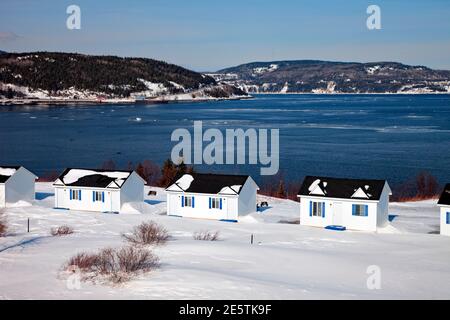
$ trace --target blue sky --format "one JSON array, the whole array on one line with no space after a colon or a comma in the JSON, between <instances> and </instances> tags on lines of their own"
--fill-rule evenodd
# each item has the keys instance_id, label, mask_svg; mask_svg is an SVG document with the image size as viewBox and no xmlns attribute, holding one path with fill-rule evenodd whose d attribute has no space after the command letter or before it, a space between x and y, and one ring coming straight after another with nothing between
<instances>
[{"instance_id":1,"label":"blue sky","mask_svg":"<svg viewBox=\"0 0 450 320\"><path fill-rule=\"evenodd\" d=\"M40 50L150 57L174 63L200 71L210 71L247 62L292 59L317 59L347 61L396 61L445 69L450 69L450 0L390 0L386 1L342 0L307 1L281 0L272 1L258 0L228 0L224 1L206 0L130 0L126 1L58 0L0 0L0 50L13 51L33 51ZM366 27L366 9L371 3L381 7L382 29L370 31ZM71 3L81 7L81 30L67 30L66 25L66 9Z\"/></svg>"}]
</instances>

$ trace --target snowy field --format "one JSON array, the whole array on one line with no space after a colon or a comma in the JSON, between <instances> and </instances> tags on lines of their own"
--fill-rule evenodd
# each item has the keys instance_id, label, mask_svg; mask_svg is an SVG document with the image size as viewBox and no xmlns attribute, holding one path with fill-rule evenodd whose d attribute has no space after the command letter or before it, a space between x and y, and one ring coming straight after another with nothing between
<instances>
[{"instance_id":1,"label":"snowy field","mask_svg":"<svg viewBox=\"0 0 450 320\"><path fill-rule=\"evenodd\" d=\"M37 199L33 207L8 208L5 212L12 235L0 239L0 299L405 299L450 299L450 238L435 234L439 229L439 211L434 201L390 205L391 225L376 233L350 232L338 232L298 225L298 204L292 201L267 198L270 207L261 213L246 217L239 224L170 217L165 216L165 194L158 188L158 196L149 196L139 210L145 214L102 214L56 210L52 208L54 199L51 184L37 183ZM140 222L152 220L165 226L173 237L167 245L155 249L161 260L161 268L119 286L96 285L82 282L79 289L70 287L60 271L62 265L72 256L81 251L91 252L104 247L125 245L121 235ZM381 272L381 290L367 289L367 267L377 265ZM216 242L197 241L192 238L194 231L220 231L221 240ZM50 228L69 224L76 232L66 237L50 237ZM26 232L28 217L31 222L31 233ZM255 235L255 244L250 244L251 234Z\"/></svg>"}]
</instances>

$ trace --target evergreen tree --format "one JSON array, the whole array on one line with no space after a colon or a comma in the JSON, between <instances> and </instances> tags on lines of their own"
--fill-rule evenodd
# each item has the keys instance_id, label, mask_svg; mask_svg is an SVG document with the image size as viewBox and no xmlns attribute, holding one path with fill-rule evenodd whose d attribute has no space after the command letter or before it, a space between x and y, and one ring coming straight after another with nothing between
<instances>
[{"instance_id":1,"label":"evergreen tree","mask_svg":"<svg viewBox=\"0 0 450 320\"><path fill-rule=\"evenodd\" d=\"M187 173L187 167L185 163L184 164L184 160L182 157L181 159L177 165L176 164L176 168L177 174L181 175Z\"/></svg>"},{"instance_id":2,"label":"evergreen tree","mask_svg":"<svg viewBox=\"0 0 450 320\"><path fill-rule=\"evenodd\" d=\"M186 170L186 173L189 174L194 174L196 173L193 166L188 166Z\"/></svg>"},{"instance_id":3,"label":"evergreen tree","mask_svg":"<svg viewBox=\"0 0 450 320\"><path fill-rule=\"evenodd\" d=\"M142 178L146 181L147 181L144 166L139 162L136 168L136 173Z\"/></svg>"},{"instance_id":4,"label":"evergreen tree","mask_svg":"<svg viewBox=\"0 0 450 320\"><path fill-rule=\"evenodd\" d=\"M12 89L10 88L9 87L6 95L7 100L8 99L10 99L14 98L14 93Z\"/></svg>"},{"instance_id":5,"label":"evergreen tree","mask_svg":"<svg viewBox=\"0 0 450 320\"><path fill-rule=\"evenodd\" d=\"M276 193L276 197L281 198L286 198L286 193L284 183L283 179L282 181L281 179Z\"/></svg>"},{"instance_id":6,"label":"evergreen tree","mask_svg":"<svg viewBox=\"0 0 450 320\"><path fill-rule=\"evenodd\" d=\"M162 175L159 184L162 187L167 187L172 181L175 177L177 173L177 169L175 165L172 161L171 159L167 159L164 163L161 172Z\"/></svg>"},{"instance_id":7,"label":"evergreen tree","mask_svg":"<svg viewBox=\"0 0 450 320\"><path fill-rule=\"evenodd\" d=\"M134 170L134 166L132 162L130 160L127 164L127 170L131 171Z\"/></svg>"}]
</instances>

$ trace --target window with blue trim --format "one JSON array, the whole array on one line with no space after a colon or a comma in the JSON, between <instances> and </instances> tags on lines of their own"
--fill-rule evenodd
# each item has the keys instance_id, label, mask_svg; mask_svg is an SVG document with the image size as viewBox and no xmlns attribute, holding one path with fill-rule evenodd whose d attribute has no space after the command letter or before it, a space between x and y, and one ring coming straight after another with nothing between
<instances>
[{"instance_id":1,"label":"window with blue trim","mask_svg":"<svg viewBox=\"0 0 450 320\"><path fill-rule=\"evenodd\" d=\"M310 204L310 216L319 217L325 217L325 202L317 202L311 201Z\"/></svg>"},{"instance_id":2,"label":"window with blue trim","mask_svg":"<svg viewBox=\"0 0 450 320\"><path fill-rule=\"evenodd\" d=\"M70 192L70 200L81 200L81 190L75 190L71 189Z\"/></svg>"},{"instance_id":3,"label":"window with blue trim","mask_svg":"<svg viewBox=\"0 0 450 320\"><path fill-rule=\"evenodd\" d=\"M185 207L190 207L194 208L194 197L190 196L184 196L183 205Z\"/></svg>"},{"instance_id":4,"label":"window with blue trim","mask_svg":"<svg viewBox=\"0 0 450 320\"><path fill-rule=\"evenodd\" d=\"M104 202L104 193L100 191L93 191L93 201L96 202Z\"/></svg>"},{"instance_id":5,"label":"window with blue trim","mask_svg":"<svg viewBox=\"0 0 450 320\"><path fill-rule=\"evenodd\" d=\"M368 205L358 204L353 204L352 207L352 215L355 216L368 216Z\"/></svg>"},{"instance_id":6,"label":"window with blue trim","mask_svg":"<svg viewBox=\"0 0 450 320\"><path fill-rule=\"evenodd\" d=\"M212 209L222 209L222 199L220 198L210 198L210 203L209 208Z\"/></svg>"}]
</instances>

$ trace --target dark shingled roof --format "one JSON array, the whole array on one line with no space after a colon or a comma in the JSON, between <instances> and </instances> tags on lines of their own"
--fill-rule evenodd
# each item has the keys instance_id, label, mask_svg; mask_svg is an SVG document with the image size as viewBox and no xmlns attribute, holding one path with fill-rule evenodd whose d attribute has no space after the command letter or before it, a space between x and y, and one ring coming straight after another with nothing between
<instances>
[{"instance_id":1,"label":"dark shingled roof","mask_svg":"<svg viewBox=\"0 0 450 320\"><path fill-rule=\"evenodd\" d=\"M92 169L72 168L68 168L57 178L64 182L64 177L68 174L70 170L74 169L94 171L97 172L96 174L88 175L82 177L75 182L68 184L64 184L67 186L84 187L105 188L112 182L116 180L116 178L112 178L101 174L103 172L121 172L132 173L132 171L110 170ZM121 186L116 186L119 187Z\"/></svg>"},{"instance_id":2,"label":"dark shingled roof","mask_svg":"<svg viewBox=\"0 0 450 320\"><path fill-rule=\"evenodd\" d=\"M99 174L95 174L93 175L89 175L82 177L76 181L72 183L68 184L66 184L67 186L88 187L105 188L112 182L116 180L117 179L113 178L103 175Z\"/></svg>"},{"instance_id":3,"label":"dark shingled roof","mask_svg":"<svg viewBox=\"0 0 450 320\"><path fill-rule=\"evenodd\" d=\"M4 183L11 177L9 176L0 175L0 183Z\"/></svg>"},{"instance_id":4,"label":"dark shingled roof","mask_svg":"<svg viewBox=\"0 0 450 320\"><path fill-rule=\"evenodd\" d=\"M352 199L356 199L379 200L386 182L385 180L361 179L349 179L313 176L306 176L299 191L298 195L303 196L311 196L329 198ZM310 194L309 188L315 180L320 180L319 187L326 192L325 196L322 195ZM365 193L372 195L368 198L363 198L351 197L360 187ZM368 190L366 190L365 186L369 186ZM323 184L326 183L326 186Z\"/></svg>"},{"instance_id":5,"label":"dark shingled roof","mask_svg":"<svg viewBox=\"0 0 450 320\"><path fill-rule=\"evenodd\" d=\"M186 192L195 193L216 194L220 192L224 187L230 187L235 185L239 185L243 186L249 177L248 175L237 175L215 174L204 174L196 173L190 174L194 179L187 190L183 190ZM175 184L181 176L177 176L174 180L169 186ZM239 194L242 188L238 191L238 195Z\"/></svg>"},{"instance_id":6,"label":"dark shingled roof","mask_svg":"<svg viewBox=\"0 0 450 320\"><path fill-rule=\"evenodd\" d=\"M2 184L6 182L10 177L11 176L0 175L0 184ZM20 169L20 166L4 166L0 165L0 168L10 169L14 169L16 170Z\"/></svg>"},{"instance_id":7,"label":"dark shingled roof","mask_svg":"<svg viewBox=\"0 0 450 320\"><path fill-rule=\"evenodd\" d=\"M445 187L443 192L438 202L439 205L450 205L450 183L447 183Z\"/></svg>"}]
</instances>

